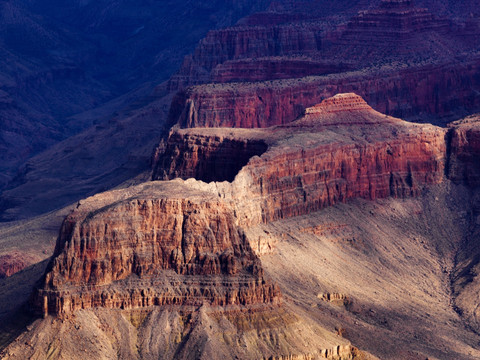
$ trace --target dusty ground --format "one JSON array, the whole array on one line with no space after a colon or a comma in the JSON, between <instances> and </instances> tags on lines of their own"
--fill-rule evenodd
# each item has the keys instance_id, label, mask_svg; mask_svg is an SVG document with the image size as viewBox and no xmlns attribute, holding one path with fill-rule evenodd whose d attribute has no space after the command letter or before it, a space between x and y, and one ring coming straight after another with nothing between
<instances>
[{"instance_id":1,"label":"dusty ground","mask_svg":"<svg viewBox=\"0 0 480 360\"><path fill-rule=\"evenodd\" d=\"M301 313L349 339L355 346L368 351L382 359L478 359L480 355L479 336L470 331L454 309L450 274L454 266L455 255L462 244L469 225L468 210L471 194L463 188L446 183L425 192L423 198L402 200L388 199L371 202L358 200L345 205L338 205L310 215L281 221L267 225L266 230L280 239L273 253L262 256L262 261L268 275L279 283L286 299ZM338 300L328 301L329 296Z\"/></svg>"}]
</instances>

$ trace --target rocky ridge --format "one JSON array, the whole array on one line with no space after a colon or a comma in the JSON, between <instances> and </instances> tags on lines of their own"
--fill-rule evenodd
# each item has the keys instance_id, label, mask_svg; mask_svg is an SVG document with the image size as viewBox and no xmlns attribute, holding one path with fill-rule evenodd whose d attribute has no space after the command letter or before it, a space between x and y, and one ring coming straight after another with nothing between
<instances>
[{"instance_id":1,"label":"rocky ridge","mask_svg":"<svg viewBox=\"0 0 480 360\"><path fill-rule=\"evenodd\" d=\"M173 123L182 118L181 125L185 127L212 126L241 127L266 127L292 121L306 108L338 93L355 92L365 98L376 110L393 116L417 120L422 117L448 120L457 119L480 108L476 81L478 72L478 37L464 35L474 33L476 28L469 19L463 24L453 24L444 18L437 18L424 8L416 7L412 1L382 1L378 6L361 12L343 25L334 24L319 18L307 18L303 21L297 18L260 25L252 17L232 28L210 32L199 44L193 56L187 58L178 73L171 78L169 87L176 89L207 83L211 84L187 89L179 94L172 108ZM235 82L233 86L220 84ZM292 79L283 81L271 81L277 79Z\"/></svg>"},{"instance_id":2,"label":"rocky ridge","mask_svg":"<svg viewBox=\"0 0 480 360\"><path fill-rule=\"evenodd\" d=\"M424 64L415 68L406 68L400 64L382 67L368 71L357 71L296 79L277 80L255 83L209 84L186 89L178 93L173 100L169 116L171 124L178 122L181 127L242 127L246 128L267 127L291 122L301 115L305 109L339 93L354 92L363 97L377 111L401 118L427 118L433 115L449 118L477 109L480 105L480 99L475 91L480 85L476 80L480 67L479 57L457 63Z\"/></svg>"},{"instance_id":3,"label":"rocky ridge","mask_svg":"<svg viewBox=\"0 0 480 360\"><path fill-rule=\"evenodd\" d=\"M123 191L116 191L95 196L82 202L74 212L65 219L52 261L46 274L44 284L36 295L36 306L45 315L50 313L59 315L93 307L121 308L126 309L158 305L199 306L205 302L211 305L245 305L263 303L274 304L279 302L280 295L277 288L264 280L260 263L239 229L230 209L211 193L194 190L177 182L163 183L149 183Z\"/></svg>"},{"instance_id":4,"label":"rocky ridge","mask_svg":"<svg viewBox=\"0 0 480 360\"><path fill-rule=\"evenodd\" d=\"M443 180L446 148L445 141L445 130L434 126L413 124L383 115L375 111L360 97L354 94L340 94L314 107L305 109L305 116L289 124L265 129L178 129L173 131L163 148L162 162L156 163L153 179L188 178L192 175L191 169L195 169L196 180L210 181L211 167L198 168L198 163L212 164L208 154L216 154L218 149L226 158L235 159L236 149L232 147L233 152L227 157L224 144L238 143L243 146L252 146L251 153L263 141L269 148L250 159L237 175L233 172L229 177L248 182L247 187L252 194L250 202L258 202L263 222L305 214L339 202L358 197L372 199L391 196L398 197L417 195L424 185L439 183Z\"/></svg>"}]
</instances>

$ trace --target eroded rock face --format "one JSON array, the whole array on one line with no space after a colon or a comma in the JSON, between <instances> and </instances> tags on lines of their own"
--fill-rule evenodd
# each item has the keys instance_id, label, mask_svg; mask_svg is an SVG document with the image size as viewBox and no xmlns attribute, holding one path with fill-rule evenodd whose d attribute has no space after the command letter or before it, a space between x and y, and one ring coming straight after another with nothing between
<instances>
[{"instance_id":1,"label":"eroded rock face","mask_svg":"<svg viewBox=\"0 0 480 360\"><path fill-rule=\"evenodd\" d=\"M379 42L384 42L404 40L413 37L419 33L433 31L440 33L446 33L449 29L449 25L448 21L435 18L427 9L415 7L412 0L382 0L378 8L361 12L349 22L347 29L343 36L344 40L355 41L359 42L364 41L369 41L374 38Z\"/></svg>"},{"instance_id":2,"label":"eroded rock face","mask_svg":"<svg viewBox=\"0 0 480 360\"><path fill-rule=\"evenodd\" d=\"M478 73L480 68L478 56L480 45L478 28L472 20L453 25L450 21L436 17L426 9L416 7L412 1L386 1L378 6L362 11L343 25L337 25L334 20L326 21L307 14L303 17L262 16L249 18L234 27L210 32L199 44L193 56L186 58L180 71L170 79L169 87L175 90L184 89L173 102L171 121L185 127L266 127L294 121L304 109L338 93L354 92L362 96L378 111L397 117L425 120L423 115L439 117L448 120L457 119L480 108ZM249 84L221 85L230 82L254 82ZM215 83L184 90L188 86L197 85ZM271 81L278 79L291 79L284 81ZM265 24L258 24L264 18Z\"/></svg>"},{"instance_id":3,"label":"eroded rock face","mask_svg":"<svg viewBox=\"0 0 480 360\"><path fill-rule=\"evenodd\" d=\"M281 57L266 57L258 59L233 60L227 61L215 67L212 72L212 81L220 83L248 81L248 82L263 81L278 79L299 78L314 75L319 75L343 72L348 70L350 66L347 62L329 61L319 61L306 57L297 58Z\"/></svg>"},{"instance_id":4,"label":"eroded rock face","mask_svg":"<svg viewBox=\"0 0 480 360\"><path fill-rule=\"evenodd\" d=\"M52 261L46 274L44 284L36 295L35 304L45 313L61 314L92 307L129 308L157 305L200 305L204 302L215 305L275 303L280 297L278 289L264 280L260 261L254 254L239 228L230 208L213 194L189 189L181 184L174 183L150 183L131 189L101 194L86 200L64 221Z\"/></svg>"},{"instance_id":5,"label":"eroded rock face","mask_svg":"<svg viewBox=\"0 0 480 360\"><path fill-rule=\"evenodd\" d=\"M186 57L180 71L169 80L169 89L176 90L192 85L209 82L211 78L210 72L218 65L230 60L296 54L300 53L307 54L321 49L321 34L325 26L321 24L289 24L285 25L264 26L260 25L248 26L238 26L230 28L212 31L200 42L193 55Z\"/></svg>"},{"instance_id":6,"label":"eroded rock face","mask_svg":"<svg viewBox=\"0 0 480 360\"><path fill-rule=\"evenodd\" d=\"M170 116L171 123L177 122L182 127L239 127L248 128L267 127L291 122L301 115L305 108L313 106L325 99L344 92L354 92L361 96L377 111L401 118L416 116L423 113L427 116L433 114L446 117L451 116L460 108L473 110L480 107L480 97L471 89L480 89L479 77L480 69L480 58L466 61L460 68L456 63L419 66L413 69L407 69L390 67L369 72L356 72L307 78L295 80L278 80L267 83L246 83L201 85L178 93L173 101Z\"/></svg>"},{"instance_id":7,"label":"eroded rock face","mask_svg":"<svg viewBox=\"0 0 480 360\"><path fill-rule=\"evenodd\" d=\"M206 136L183 136L175 132L169 137L167 148L158 149L154 158L154 180L165 180L177 177L198 179L206 182L215 181L233 181L238 172L247 164L250 158L256 155L260 155L266 151L267 146L262 140L247 140L237 139L232 136L220 136L216 137Z\"/></svg>"},{"instance_id":8,"label":"eroded rock face","mask_svg":"<svg viewBox=\"0 0 480 360\"><path fill-rule=\"evenodd\" d=\"M413 124L383 115L375 111L360 97L354 94L340 94L306 110L304 116L291 124L264 129L251 130L215 129L189 129L177 130L166 143L165 152L168 162L157 168L156 176L181 177L186 178L191 175L188 169L195 167L195 160L189 166L188 159L196 159L213 144L208 138L222 137L228 134L238 138L241 143L254 143L261 140L268 144L268 149L263 155L252 158L237 176L248 180L244 186L252 203L256 203L264 222L303 214L354 198L376 199L390 196L401 197L417 195L424 185L441 182L444 174L445 151L445 130L434 126ZM175 148L188 148L184 143L200 144L190 148L194 153L171 158ZM167 166L182 161L182 168ZM230 158L235 160L235 153L231 152ZM216 152L209 148L210 153Z\"/></svg>"},{"instance_id":9,"label":"eroded rock face","mask_svg":"<svg viewBox=\"0 0 480 360\"><path fill-rule=\"evenodd\" d=\"M450 154L448 166L448 176L455 182L462 182L472 187L480 186L480 164L479 160L480 156L480 115L475 115L451 124L449 132L450 144Z\"/></svg>"}]
</instances>

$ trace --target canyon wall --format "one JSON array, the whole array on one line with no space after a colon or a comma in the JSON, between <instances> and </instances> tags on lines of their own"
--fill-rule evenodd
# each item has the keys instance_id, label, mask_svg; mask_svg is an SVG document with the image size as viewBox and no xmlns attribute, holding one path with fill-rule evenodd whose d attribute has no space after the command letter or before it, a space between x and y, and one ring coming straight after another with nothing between
<instances>
[{"instance_id":1,"label":"canyon wall","mask_svg":"<svg viewBox=\"0 0 480 360\"><path fill-rule=\"evenodd\" d=\"M436 19L427 9L414 7L412 0L393 1L387 0L382 0L379 6L373 9L362 11L356 16L351 19L342 37L342 41L346 41L350 44L363 41L369 42L373 39L380 43L384 42L389 43L412 38L420 33L433 32L441 34L447 34L450 29L448 21L443 19Z\"/></svg>"},{"instance_id":2,"label":"canyon wall","mask_svg":"<svg viewBox=\"0 0 480 360\"><path fill-rule=\"evenodd\" d=\"M195 192L175 182L157 184L151 183L131 189L127 193L120 191L101 194L87 200L64 220L53 259L47 271L43 285L35 295L36 308L44 313L61 314L92 307L129 308L156 305L200 305L205 302L214 305L239 305L277 303L280 295L278 289L264 279L260 261L253 252L237 225L232 210L211 193Z\"/></svg>"},{"instance_id":3,"label":"canyon wall","mask_svg":"<svg viewBox=\"0 0 480 360\"><path fill-rule=\"evenodd\" d=\"M192 169L196 169L196 178L202 180L210 176L209 168L199 169L197 163L198 159L215 152L215 148L221 145L226 134L237 139L240 144L257 144L261 140L269 147L262 155L253 157L237 176L248 178L247 191L252 194L249 198L251 202L257 202L264 222L308 213L336 203L359 197L369 199L383 198L388 196L401 197L418 195L424 185L438 183L443 179L446 148L445 143L445 130L431 125L411 124L398 119L387 117L375 111L360 97L354 94L342 94L326 100L319 105L306 110L303 117L292 123L267 129L246 130L242 129L179 129L171 134L165 145L163 162L156 167L153 178L192 177ZM229 157L234 162L238 154L232 149Z\"/></svg>"},{"instance_id":4,"label":"canyon wall","mask_svg":"<svg viewBox=\"0 0 480 360\"><path fill-rule=\"evenodd\" d=\"M163 146L157 150L153 159L155 178L157 180L165 180L178 177L187 178L195 178L206 182L215 181L233 181L238 172L247 164L251 157L256 155L260 155L266 151L267 146L264 142L257 140L240 139L232 137L211 137L191 136L187 134L181 135L177 132L172 132L168 140L168 146Z\"/></svg>"},{"instance_id":5,"label":"canyon wall","mask_svg":"<svg viewBox=\"0 0 480 360\"><path fill-rule=\"evenodd\" d=\"M176 122L182 127L240 127L249 128L266 127L291 122L303 113L305 108L313 106L321 101L338 93L354 92L363 97L374 109L383 113L402 118L415 117L420 119L434 114L446 117L480 108L480 97L474 89L480 89L480 58L466 61L460 66L456 63L431 65L410 69L398 69L387 67L370 73L356 72L337 74L293 80L279 80L261 83L209 84L187 89L178 93L173 101L169 117L172 124Z\"/></svg>"},{"instance_id":6,"label":"canyon wall","mask_svg":"<svg viewBox=\"0 0 480 360\"><path fill-rule=\"evenodd\" d=\"M460 121L450 124L449 135L449 150L448 175L450 179L457 183L464 183L472 188L480 185L480 164L479 160L480 156L480 116L474 115Z\"/></svg>"},{"instance_id":7,"label":"canyon wall","mask_svg":"<svg viewBox=\"0 0 480 360\"><path fill-rule=\"evenodd\" d=\"M210 31L204 39L200 41L193 55L186 57L181 68L178 73L171 77L168 84L168 88L173 91L192 85L204 83L211 81L211 71L218 65L230 60L297 54L309 54L321 49L322 45L321 35L326 25L314 23L292 23L294 24L267 26L258 25L250 26L239 26L225 29Z\"/></svg>"}]
</instances>

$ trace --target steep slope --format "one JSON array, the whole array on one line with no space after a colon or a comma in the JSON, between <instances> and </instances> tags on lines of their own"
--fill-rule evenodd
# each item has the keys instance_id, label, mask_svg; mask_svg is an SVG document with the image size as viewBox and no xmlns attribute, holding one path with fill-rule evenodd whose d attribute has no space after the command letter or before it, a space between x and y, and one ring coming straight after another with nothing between
<instances>
[{"instance_id":1,"label":"steep slope","mask_svg":"<svg viewBox=\"0 0 480 360\"><path fill-rule=\"evenodd\" d=\"M372 353L382 359L475 359L479 358L478 335L466 328L464 319L453 309L449 275L454 268L455 253L460 248L469 224L469 190L461 186L457 187L448 182L438 186L432 186L417 199L391 199L372 201L356 201L327 208L319 212L276 222L251 231L259 233L267 231L274 244L269 254L261 256L265 270L279 285L284 295L284 301L294 303L298 312L341 334L355 345Z\"/></svg>"}]
</instances>

